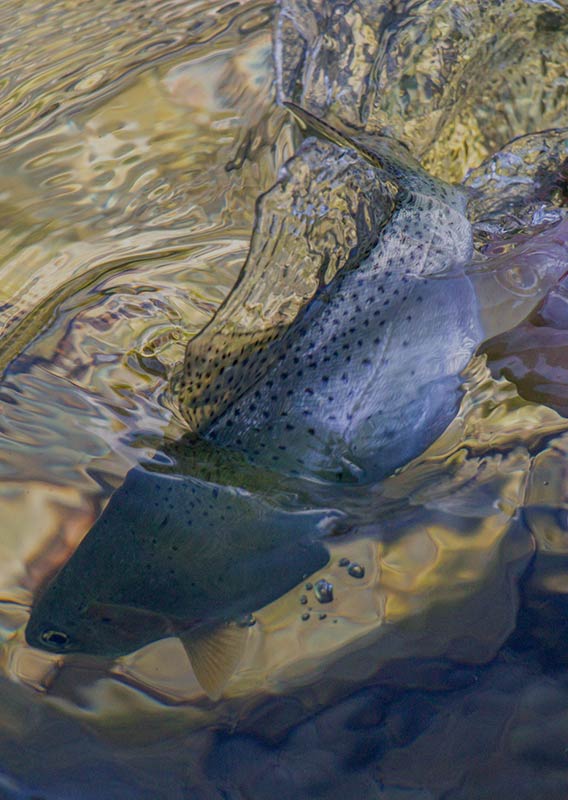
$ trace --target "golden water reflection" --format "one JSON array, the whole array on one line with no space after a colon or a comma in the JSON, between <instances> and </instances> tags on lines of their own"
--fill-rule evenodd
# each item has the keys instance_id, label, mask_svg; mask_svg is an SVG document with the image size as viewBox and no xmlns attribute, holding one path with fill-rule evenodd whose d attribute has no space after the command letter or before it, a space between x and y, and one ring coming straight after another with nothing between
<instances>
[{"instance_id":1,"label":"golden water reflection","mask_svg":"<svg viewBox=\"0 0 568 800\"><path fill-rule=\"evenodd\" d=\"M493 659L516 625L520 579L532 559L533 592L565 594L566 419L557 412L520 396L514 384L489 372L483 354L472 361L465 378L466 393L456 420L428 451L366 497L370 519L355 531L329 540L330 564L307 580L333 582L334 601L321 605L304 583L256 613L244 657L218 703L211 702L196 681L180 642L165 639L113 663L81 656L65 659L33 651L22 640L28 607L41 585L71 554L129 468L153 452L155 437L185 433L169 381L183 358L187 340L203 328L230 291L247 256L258 196L272 187L300 138L289 115L273 103L272 29L274 10L259 2L229 3L161 2L158 21L153 3L1 4L8 24L3 27L0 139L0 213L4 223L0 238L0 412L0 599L2 738L26 742L28 709L128 746L158 742L166 735L235 726L250 719L279 737L305 718L376 682L413 686L416 677L407 663L441 661L475 667ZM462 180L466 170L516 134L562 124L566 37L552 37L556 13L519 0L511 40L516 47L528 40L548 54L549 70L543 83L538 61L523 74L513 48L490 56L509 58L490 97L506 90L513 106L497 118L478 102L488 83L475 84L480 70L467 70L460 104L440 91L453 62L439 64L434 32L455 47L454 34L481 29L483 4L470 4L470 14L453 18L446 2L437 17L425 15L428 3L392 39L392 59L383 61L377 87L399 80L407 94L376 93L362 105L342 105L358 117L342 121L382 129L386 121L438 175ZM542 147L541 139L509 147L493 171L495 218L504 219L502 170ZM471 204L481 256L492 246L476 195ZM517 235L522 199L516 189L503 233ZM425 91L438 98L426 116L414 114L411 103ZM469 185L488 194L488 169L470 174ZM549 136L560 160L568 140L562 131ZM425 79L433 64L442 71L438 88ZM359 232L349 228L339 248L352 248ZM362 566L364 577L350 576L342 558ZM315 286L309 251L304 289ZM415 49L418 33L426 26L429 46ZM550 252L544 238L526 252ZM305 92L317 106L321 85ZM260 283L251 294L258 306L264 291ZM505 289L524 294L512 277ZM364 3L354 3L352 14L366 13ZM485 31L475 49L490 47ZM503 25L501 3L493 26ZM524 223L534 223L537 201ZM297 14L301 3L283 4ZM523 81L532 91L520 96Z\"/></svg>"}]
</instances>

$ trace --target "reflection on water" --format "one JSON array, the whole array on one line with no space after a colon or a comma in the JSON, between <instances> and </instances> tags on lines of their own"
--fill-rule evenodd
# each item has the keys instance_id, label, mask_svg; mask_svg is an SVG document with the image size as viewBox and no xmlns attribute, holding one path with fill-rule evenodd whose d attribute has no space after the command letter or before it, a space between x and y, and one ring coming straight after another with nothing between
<instances>
[{"instance_id":1,"label":"reflection on water","mask_svg":"<svg viewBox=\"0 0 568 800\"><path fill-rule=\"evenodd\" d=\"M461 3L331 4L317 0L221 3L174 2L1 5L0 208L4 223L0 241L0 590L0 796L11 798L389 798L566 797L566 765L566 490L565 273L568 267L566 88L566 13L557 2ZM255 380L259 356L276 363L295 331L294 320L333 316L335 286L347 287L371 249L379 261L407 257L431 301L405 346L401 285L387 281L389 338L378 370L410 451L395 448L405 468L378 483L363 485L354 453L337 455L351 482L282 467L229 439L230 451L188 438L186 421L206 435ZM207 629L238 618L239 649L216 687L201 678L195 644ZM320 138L305 140L291 115L274 102L274 95L309 108L358 140L356 150ZM23 637L33 603L43 631L81 622L82 647L31 648ZM375 134L395 135L439 178L465 182L468 210L452 195L455 220L427 205L451 190L427 181L406 150ZM453 376L451 409L420 428L420 401L431 410L438 395L426 380L441 365ZM182 480L186 489L168 506L140 515L142 503ZM221 356L232 353L239 391L229 386ZM195 383L179 409L183 362ZM194 340L226 298L245 263L244 275L210 326ZM448 252L453 254L450 276L436 277ZM315 453L310 432L294 446ZM202 356L212 371L197 387ZM422 253L424 229L438 233ZM131 513L125 496L136 475ZM337 394L336 416L350 399ZM206 392L211 386L223 393L214 403ZM454 241L443 226L461 225ZM105 502L122 485L95 526ZM66 564L41 599L46 583Z\"/></svg>"},{"instance_id":2,"label":"reflection on water","mask_svg":"<svg viewBox=\"0 0 568 800\"><path fill-rule=\"evenodd\" d=\"M370 0L354 0L347 9L323 0L284 0L278 21L279 45L275 51L280 93L325 116L368 131L384 131L405 141L434 175L461 181L466 171L516 136L565 125L566 57L568 52L565 5L554 0L513 0L507 3L474 1L462 3L451 0L400 0L387 6Z\"/></svg>"}]
</instances>

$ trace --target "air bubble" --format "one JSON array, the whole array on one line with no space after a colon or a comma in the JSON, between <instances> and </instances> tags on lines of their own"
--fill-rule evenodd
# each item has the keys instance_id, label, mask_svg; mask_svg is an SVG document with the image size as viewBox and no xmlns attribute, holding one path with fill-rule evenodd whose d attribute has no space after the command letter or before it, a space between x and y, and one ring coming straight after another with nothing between
<instances>
[{"instance_id":1,"label":"air bubble","mask_svg":"<svg viewBox=\"0 0 568 800\"><path fill-rule=\"evenodd\" d=\"M333 599L333 584L324 579L321 579L316 582L315 587L315 595L317 599L321 603L330 603Z\"/></svg>"},{"instance_id":2,"label":"air bubble","mask_svg":"<svg viewBox=\"0 0 568 800\"><path fill-rule=\"evenodd\" d=\"M354 563L349 566L348 570L348 574L352 577L359 579L363 578L365 574L365 570L364 567L356 563Z\"/></svg>"}]
</instances>

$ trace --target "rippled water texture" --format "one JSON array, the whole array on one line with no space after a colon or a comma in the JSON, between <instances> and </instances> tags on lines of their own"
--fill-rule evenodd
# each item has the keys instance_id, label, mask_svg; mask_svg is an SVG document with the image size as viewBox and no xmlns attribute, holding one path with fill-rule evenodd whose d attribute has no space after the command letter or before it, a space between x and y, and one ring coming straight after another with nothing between
<instances>
[{"instance_id":1,"label":"rippled water texture","mask_svg":"<svg viewBox=\"0 0 568 800\"><path fill-rule=\"evenodd\" d=\"M568 318L568 14L562 0L353 2L345 4L315 0L249 1L99 0L83 3L0 0L0 799L170 800L296 798L382 798L390 800L556 799L568 797L567 502ZM466 187L473 254L466 279L477 295L483 337L464 372L460 409L446 431L404 470L377 484L353 487L345 503L357 523L329 533L329 563L263 608L255 608L244 657L216 702L203 692L178 638L166 638L115 660L80 654L64 657L29 648L22 635L31 606L44 584L72 554L130 468L155 456L207 481L240 478L244 485L304 507L312 502L333 506L328 489L279 476L175 443L189 428L200 430L214 412L195 389L190 410L179 407L180 375L189 342L187 372L213 347L235 355L234 339L261 346L285 332L303 306L343 268L354 270L392 219L397 189L390 179L377 186L375 166L343 142L309 141L282 101L299 103L372 150L378 135L398 138L432 175ZM212 365L207 381L221 381L221 363Z\"/></svg>"}]
</instances>

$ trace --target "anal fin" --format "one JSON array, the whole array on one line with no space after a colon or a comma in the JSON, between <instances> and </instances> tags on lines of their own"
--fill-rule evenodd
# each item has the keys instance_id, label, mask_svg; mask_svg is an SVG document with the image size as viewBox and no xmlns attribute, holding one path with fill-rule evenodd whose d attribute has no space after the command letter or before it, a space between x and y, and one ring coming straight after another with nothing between
<instances>
[{"instance_id":1,"label":"anal fin","mask_svg":"<svg viewBox=\"0 0 568 800\"><path fill-rule=\"evenodd\" d=\"M212 700L218 700L231 675L235 672L242 658L248 637L248 628L239 626L235 624L226 624L203 633L195 634L191 632L178 634L180 639L186 651L197 679L199 683L207 694Z\"/></svg>"}]
</instances>

